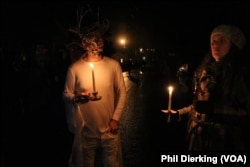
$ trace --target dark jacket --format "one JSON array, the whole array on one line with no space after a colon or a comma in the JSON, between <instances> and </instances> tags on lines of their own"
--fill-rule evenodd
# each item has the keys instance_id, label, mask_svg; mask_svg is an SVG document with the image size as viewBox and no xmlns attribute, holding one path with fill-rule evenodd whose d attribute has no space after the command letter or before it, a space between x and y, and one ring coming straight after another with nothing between
<instances>
[{"instance_id":1,"label":"dark jacket","mask_svg":"<svg viewBox=\"0 0 250 167\"><path fill-rule=\"evenodd\" d=\"M180 113L189 113L188 136L190 145L189 150L250 150L250 147L248 143L248 130L250 127L250 80L249 69L242 54L236 47L232 47L230 51L223 60L216 62L210 54L206 55L196 72L195 81L196 79L198 88L205 82L212 82L205 85L208 85L209 99L205 104L198 101L195 96L194 99L193 107L186 107L189 111L183 111ZM202 71L206 71L205 75L201 75Z\"/></svg>"}]
</instances>

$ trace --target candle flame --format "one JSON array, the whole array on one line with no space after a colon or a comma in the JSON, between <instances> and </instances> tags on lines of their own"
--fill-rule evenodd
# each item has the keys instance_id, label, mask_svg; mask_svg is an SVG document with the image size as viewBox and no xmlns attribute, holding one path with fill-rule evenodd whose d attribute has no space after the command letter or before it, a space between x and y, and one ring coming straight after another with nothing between
<instances>
[{"instance_id":1,"label":"candle flame","mask_svg":"<svg viewBox=\"0 0 250 167\"><path fill-rule=\"evenodd\" d=\"M91 63L89 64L92 69L94 68L94 67L93 63Z\"/></svg>"},{"instance_id":2,"label":"candle flame","mask_svg":"<svg viewBox=\"0 0 250 167\"><path fill-rule=\"evenodd\" d=\"M173 87L171 86L168 87L169 94L172 94L173 90Z\"/></svg>"}]
</instances>

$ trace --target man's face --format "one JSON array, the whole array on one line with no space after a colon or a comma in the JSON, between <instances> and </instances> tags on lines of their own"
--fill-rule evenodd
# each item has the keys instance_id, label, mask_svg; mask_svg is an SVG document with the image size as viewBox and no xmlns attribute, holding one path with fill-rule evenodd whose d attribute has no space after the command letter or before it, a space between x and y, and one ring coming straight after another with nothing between
<instances>
[{"instance_id":1,"label":"man's face","mask_svg":"<svg viewBox=\"0 0 250 167\"><path fill-rule=\"evenodd\" d=\"M100 37L93 36L95 37L88 38L83 44L83 46L88 52L99 53L103 52L104 42L102 38Z\"/></svg>"}]
</instances>

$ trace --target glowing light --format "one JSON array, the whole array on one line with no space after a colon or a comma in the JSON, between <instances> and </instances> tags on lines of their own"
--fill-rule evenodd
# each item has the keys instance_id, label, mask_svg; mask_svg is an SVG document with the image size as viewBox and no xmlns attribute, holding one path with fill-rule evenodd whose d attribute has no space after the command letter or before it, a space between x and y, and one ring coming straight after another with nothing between
<instances>
[{"instance_id":1,"label":"glowing light","mask_svg":"<svg viewBox=\"0 0 250 167\"><path fill-rule=\"evenodd\" d=\"M93 88L93 92L96 92L95 80L94 67L93 63L91 63L89 64L92 69L92 78Z\"/></svg>"},{"instance_id":2,"label":"glowing light","mask_svg":"<svg viewBox=\"0 0 250 167\"><path fill-rule=\"evenodd\" d=\"M120 40L120 44L124 47L122 48L126 48L126 39L125 38L121 38Z\"/></svg>"},{"instance_id":3,"label":"glowing light","mask_svg":"<svg viewBox=\"0 0 250 167\"><path fill-rule=\"evenodd\" d=\"M168 87L169 96L168 107L168 111L171 112L171 108L172 98L173 87L171 86Z\"/></svg>"}]
</instances>

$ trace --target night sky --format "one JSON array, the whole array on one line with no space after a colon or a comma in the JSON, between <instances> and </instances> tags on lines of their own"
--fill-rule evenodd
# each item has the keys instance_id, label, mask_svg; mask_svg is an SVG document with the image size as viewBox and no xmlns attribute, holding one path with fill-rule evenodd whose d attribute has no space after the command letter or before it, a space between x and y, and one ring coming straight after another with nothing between
<instances>
[{"instance_id":1,"label":"night sky","mask_svg":"<svg viewBox=\"0 0 250 167\"><path fill-rule=\"evenodd\" d=\"M248 42L250 38L250 4L240 1L206 1L198 2L190 1L186 2L182 1L178 1L158 2L160 1L138 3L140 2L123 1L119 2L114 1L104 2L91 1L87 3L84 1L77 1L73 2L65 1L35 1L13 2L1 2L2 22L1 26L2 54L3 70L6 70L5 66L12 68L9 64L20 63L20 54L25 53L31 57L33 57L35 50L38 45L44 45L49 48L59 51L61 48L65 48L72 40L72 33L69 32L69 28L77 25L77 9L89 5L92 10L92 15L97 15L98 11L101 18L105 18L110 21L109 34L109 38L112 42L114 48L121 47L117 40L119 36L124 35L127 39L126 50L132 50L140 47L147 48L155 48L157 55L165 61L171 55L178 55L169 61L176 69L180 64L188 63L190 67L195 68L209 49L209 39L212 29L218 25L223 24L232 24L238 26L245 34ZM59 56L54 54L53 63L60 64ZM247 42L246 53L250 54L250 46ZM88 23L84 18L83 25ZM11 71L14 69L10 69L6 71Z\"/></svg>"},{"instance_id":2,"label":"night sky","mask_svg":"<svg viewBox=\"0 0 250 167\"><path fill-rule=\"evenodd\" d=\"M227 23L234 24L240 27L249 38L250 22L250 5L239 1L209 2L204 1L199 3L190 1L188 2L181 1L159 2L156 1L144 3L134 2L109 2L96 2L91 1L89 4L95 12L99 8L100 14L110 20L110 28L115 39L117 35L123 33L127 35L131 45L153 47L157 48L184 49L189 48L195 50L200 48L203 49L207 48L210 31L217 25ZM70 2L65 1L59 2L32 2L26 1L24 2L2 2L2 14L3 18L2 25L3 40L10 40L17 43L30 42L51 40L54 38L63 38L69 27L76 24L76 11L77 7L87 4L82 1Z\"/></svg>"}]
</instances>

